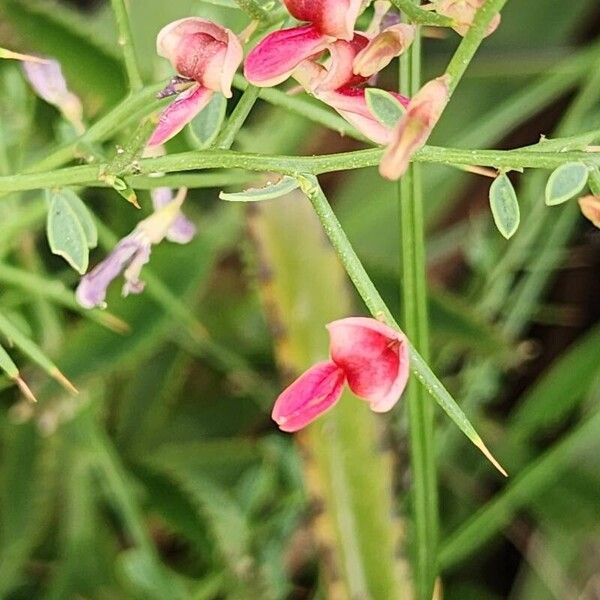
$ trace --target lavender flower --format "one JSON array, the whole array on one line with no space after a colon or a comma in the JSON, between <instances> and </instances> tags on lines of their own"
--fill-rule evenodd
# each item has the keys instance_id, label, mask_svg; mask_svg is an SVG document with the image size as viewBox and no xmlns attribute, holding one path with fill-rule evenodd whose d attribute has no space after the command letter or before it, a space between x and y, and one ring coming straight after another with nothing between
<instances>
[{"instance_id":1,"label":"lavender flower","mask_svg":"<svg viewBox=\"0 0 600 600\"><path fill-rule=\"evenodd\" d=\"M122 271L125 280L121 295L138 294L143 291L145 284L140 277L143 266L150 261L151 246L159 243L166 238L181 244L188 243L194 236L196 232L195 226L183 216L180 210L187 192L185 188L180 189L174 198L169 188L158 188L157 193L152 194L155 211L152 215L140 222L131 233L122 239L108 256L91 271L82 278L76 291L76 300L85 308L104 306L108 286Z\"/></svg>"}]
</instances>

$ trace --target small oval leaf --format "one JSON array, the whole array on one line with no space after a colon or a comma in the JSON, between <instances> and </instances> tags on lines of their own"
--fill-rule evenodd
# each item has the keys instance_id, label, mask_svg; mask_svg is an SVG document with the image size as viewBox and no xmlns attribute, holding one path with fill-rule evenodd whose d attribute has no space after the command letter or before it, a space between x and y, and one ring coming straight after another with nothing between
<instances>
[{"instance_id":1,"label":"small oval leaf","mask_svg":"<svg viewBox=\"0 0 600 600\"><path fill-rule=\"evenodd\" d=\"M387 91L376 88L368 88L365 93L365 97L369 110L378 121L387 128L394 128L399 120L406 112L404 107L397 98Z\"/></svg>"},{"instance_id":2,"label":"small oval leaf","mask_svg":"<svg viewBox=\"0 0 600 600\"><path fill-rule=\"evenodd\" d=\"M489 195L490 206L495 223L500 233L508 240L517 231L520 221L520 210L516 194L511 182L506 174L502 174L494 180L490 188Z\"/></svg>"},{"instance_id":3,"label":"small oval leaf","mask_svg":"<svg viewBox=\"0 0 600 600\"><path fill-rule=\"evenodd\" d=\"M68 203L75 213L85 233L88 248L92 249L96 247L98 243L98 236L96 226L93 218L89 210L85 204L75 192L70 189L64 188L63 189L53 190L50 193L50 206L55 196L59 195Z\"/></svg>"},{"instance_id":4,"label":"small oval leaf","mask_svg":"<svg viewBox=\"0 0 600 600\"><path fill-rule=\"evenodd\" d=\"M588 169L586 165L580 162L574 162L562 165L552 172L546 185L545 196L546 205L551 206L560 204L579 194L585 186L588 178Z\"/></svg>"},{"instance_id":5,"label":"small oval leaf","mask_svg":"<svg viewBox=\"0 0 600 600\"><path fill-rule=\"evenodd\" d=\"M274 184L269 184L262 188L251 188L242 192L234 193L229 193L221 192L219 198L223 200L241 202L253 202L274 199L285 195L298 188L300 183L293 177L285 176Z\"/></svg>"},{"instance_id":6,"label":"small oval leaf","mask_svg":"<svg viewBox=\"0 0 600 600\"><path fill-rule=\"evenodd\" d=\"M50 248L53 253L63 257L78 273L83 274L87 271L89 260L88 242L85 231L75 211L62 194L51 195L51 201L47 219L47 236Z\"/></svg>"},{"instance_id":7,"label":"small oval leaf","mask_svg":"<svg viewBox=\"0 0 600 600\"><path fill-rule=\"evenodd\" d=\"M226 113L227 102L224 96L219 93L215 93L208 104L189 124L187 128L189 143L196 149L200 150L207 149L214 141L220 132Z\"/></svg>"}]
</instances>

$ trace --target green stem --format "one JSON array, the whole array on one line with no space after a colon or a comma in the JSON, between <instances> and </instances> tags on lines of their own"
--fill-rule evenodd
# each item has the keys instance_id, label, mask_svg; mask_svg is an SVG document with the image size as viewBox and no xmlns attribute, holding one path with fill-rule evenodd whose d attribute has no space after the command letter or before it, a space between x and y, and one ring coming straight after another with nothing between
<instances>
[{"instance_id":1,"label":"green stem","mask_svg":"<svg viewBox=\"0 0 600 600\"><path fill-rule=\"evenodd\" d=\"M438 26L447 27L451 27L456 23L450 18L437 13L421 9L413 0L391 0L392 3L408 17L410 21L422 25Z\"/></svg>"},{"instance_id":2,"label":"green stem","mask_svg":"<svg viewBox=\"0 0 600 600\"><path fill-rule=\"evenodd\" d=\"M342 264L362 299L373 316L393 328L400 329L391 312L366 272L329 204L316 178L310 175L299 175L298 180L302 190L310 200L316 213ZM412 371L429 393L460 429L500 472L507 474L493 457L460 408L417 350L409 342L409 351Z\"/></svg>"},{"instance_id":3,"label":"green stem","mask_svg":"<svg viewBox=\"0 0 600 600\"><path fill-rule=\"evenodd\" d=\"M435 454L433 445L434 427L433 405L426 401L427 392L423 386L409 384L406 396L408 408L412 481L412 508L414 516L414 541L416 596L421 600L429 600L432 596L436 573L436 559L438 539L438 516ZM424 221L420 164L412 162L398 184L398 201L400 217L400 259L402 267L401 291L403 308L403 321L405 331L425 360L429 361L429 348ZM419 27L416 33L414 42L408 51L400 58L400 93L411 98L421 87L421 44Z\"/></svg>"},{"instance_id":4,"label":"green stem","mask_svg":"<svg viewBox=\"0 0 600 600\"><path fill-rule=\"evenodd\" d=\"M236 168L251 171L273 172L293 176L303 173L315 175L331 172L364 168L378 165L382 154L382 148L369 149L335 154L303 157L280 155L266 155L225 150L218 151L210 150L179 153L157 158L142 159L135 164L136 173L143 175L160 172L169 173L201 169L224 168ZM583 151L547 152L524 149L504 151L500 150L468 150L430 146L425 146L413 156L413 161L448 165L475 165L509 169L537 168L553 169L567 162L582 161L590 166L600 166L600 153ZM56 186L72 185L103 186L99 176L108 168L106 164L70 167L54 171L0 177L0 193L40 189ZM130 184L135 187L136 174L126 178ZM157 177L157 186L162 185Z\"/></svg>"},{"instance_id":5,"label":"green stem","mask_svg":"<svg viewBox=\"0 0 600 600\"><path fill-rule=\"evenodd\" d=\"M486 32L492 20L503 8L508 0L487 0L477 12L471 26L454 54L447 67L446 72L450 77L449 89L451 94L453 93L486 35Z\"/></svg>"},{"instance_id":6,"label":"green stem","mask_svg":"<svg viewBox=\"0 0 600 600\"><path fill-rule=\"evenodd\" d=\"M125 5L125 0L111 0L113 10L118 31L118 43L122 48L125 68L129 83L130 91L135 92L143 89L143 82L136 56L131 28L126 6Z\"/></svg>"},{"instance_id":7,"label":"green stem","mask_svg":"<svg viewBox=\"0 0 600 600\"><path fill-rule=\"evenodd\" d=\"M214 147L220 149L229 149L233 144L236 135L243 125L250 112L258 99L262 89L254 86L248 86L243 93L240 99L231 114L226 125L222 130L214 143Z\"/></svg>"}]
</instances>

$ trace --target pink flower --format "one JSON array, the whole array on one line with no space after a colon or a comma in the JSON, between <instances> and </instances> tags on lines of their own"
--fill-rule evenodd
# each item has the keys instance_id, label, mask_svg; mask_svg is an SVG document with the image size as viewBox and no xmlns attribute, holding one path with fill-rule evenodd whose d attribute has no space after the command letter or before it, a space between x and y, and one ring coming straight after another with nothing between
<instances>
[{"instance_id":1,"label":"pink flower","mask_svg":"<svg viewBox=\"0 0 600 600\"><path fill-rule=\"evenodd\" d=\"M405 115L401 118L394 131L392 140L385 152L380 165L380 172L382 176L392 180L397 179L405 173L412 155L425 144L442 113L449 99L449 77L445 75L437 78L425 84L409 102Z\"/></svg>"},{"instance_id":2,"label":"pink flower","mask_svg":"<svg viewBox=\"0 0 600 600\"><path fill-rule=\"evenodd\" d=\"M227 98L231 97L231 86L234 75L243 58L243 49L237 37L232 31L212 22L199 18L191 17L173 22L164 27L157 36L157 51L160 56L167 58L180 76L189 80L193 84L187 89L170 105L161 114L159 123L150 140L148 145L160 145L174 136L206 106L214 92L220 92Z\"/></svg>"},{"instance_id":3,"label":"pink flower","mask_svg":"<svg viewBox=\"0 0 600 600\"><path fill-rule=\"evenodd\" d=\"M456 24L452 28L462 36L466 35L474 20L476 13L483 4L485 0L436 0L433 5L434 10L439 14L452 18ZM485 33L486 37L492 34L500 24L501 18L500 14L496 14L490 23Z\"/></svg>"},{"instance_id":4,"label":"pink flower","mask_svg":"<svg viewBox=\"0 0 600 600\"><path fill-rule=\"evenodd\" d=\"M600 197L592 195L587 195L578 199L578 202L583 215L589 220L598 228L600 228Z\"/></svg>"},{"instance_id":5,"label":"pink flower","mask_svg":"<svg viewBox=\"0 0 600 600\"><path fill-rule=\"evenodd\" d=\"M283 0L292 15L302 21L306 21L310 24L277 31L268 35L250 52L245 61L244 74L247 80L254 85L262 87L270 87L285 81L303 61L320 54L333 42L338 39L350 41L354 38L354 24L361 10L362 0Z\"/></svg>"},{"instance_id":6,"label":"pink flower","mask_svg":"<svg viewBox=\"0 0 600 600\"><path fill-rule=\"evenodd\" d=\"M367 82L367 77L355 74L355 61L362 51L369 47L369 38L357 32L351 42L338 40L329 45L330 58L324 65L312 60L305 60L294 71L293 76L309 93L330 106L368 138L376 143L386 144L391 141L392 130L379 122L374 116L367 105L364 86ZM408 99L398 94L393 94L405 107L408 103Z\"/></svg>"},{"instance_id":7,"label":"pink flower","mask_svg":"<svg viewBox=\"0 0 600 600\"><path fill-rule=\"evenodd\" d=\"M376 412L388 412L399 399L407 383L409 372L408 342L403 334L372 318L352 317L332 322L327 327L330 337L330 360L316 364L297 379L279 395L272 410L272 417L282 431L293 432L306 426L332 407L340 399L345 382L354 394L368 402L371 409Z\"/></svg>"}]
</instances>

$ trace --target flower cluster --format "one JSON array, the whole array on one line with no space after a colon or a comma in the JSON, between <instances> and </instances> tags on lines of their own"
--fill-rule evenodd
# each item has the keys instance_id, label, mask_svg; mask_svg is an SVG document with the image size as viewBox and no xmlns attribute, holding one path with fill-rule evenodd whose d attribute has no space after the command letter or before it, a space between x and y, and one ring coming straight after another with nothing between
<instances>
[{"instance_id":1,"label":"flower cluster","mask_svg":"<svg viewBox=\"0 0 600 600\"><path fill-rule=\"evenodd\" d=\"M415 36L415 26L399 22L399 16L389 13L390 3L380 0L375 1L373 21L366 31L356 31L356 22L365 4L364 0L282 0L290 13L301 24L267 34L247 55L243 73L250 84L260 87L271 87L293 78L311 95L330 106L366 137L376 143L388 146L379 169L384 176L394 180L404 173L412 155L424 145L449 99L451 81L445 75L427 83L412 99L390 92L406 110L394 127L379 120L368 105L366 91L380 71L410 46ZM277 399L272 416L283 431L297 431L337 403L346 384L355 395L367 401L374 412L390 410L400 397L408 379L408 344L403 334L373 319L348 318L328 324L331 360L316 364L289 386ZM177 74L158 97L177 96L162 113L148 144L150 150L160 148L207 106L213 94L220 93L229 99L234 76L245 57L240 39L230 30L208 20L192 17L170 23L158 33L157 53L169 61ZM82 278L76 293L79 303L88 308L103 305L108 285L123 271L125 281L122 294L140 293L145 285L140 278L141 269L149 260L151 247L166 238L177 243L188 243L195 234L195 227L180 212L186 191L181 189L175 198L168 188L157 188L153 194L154 214L139 223L132 233L122 239L108 257ZM40 95L58 106L71 121L76 108L57 64L26 66L29 79ZM483 0L437 0L429 7L454 20L456 31L464 36ZM496 20L488 33L498 25Z\"/></svg>"}]
</instances>

